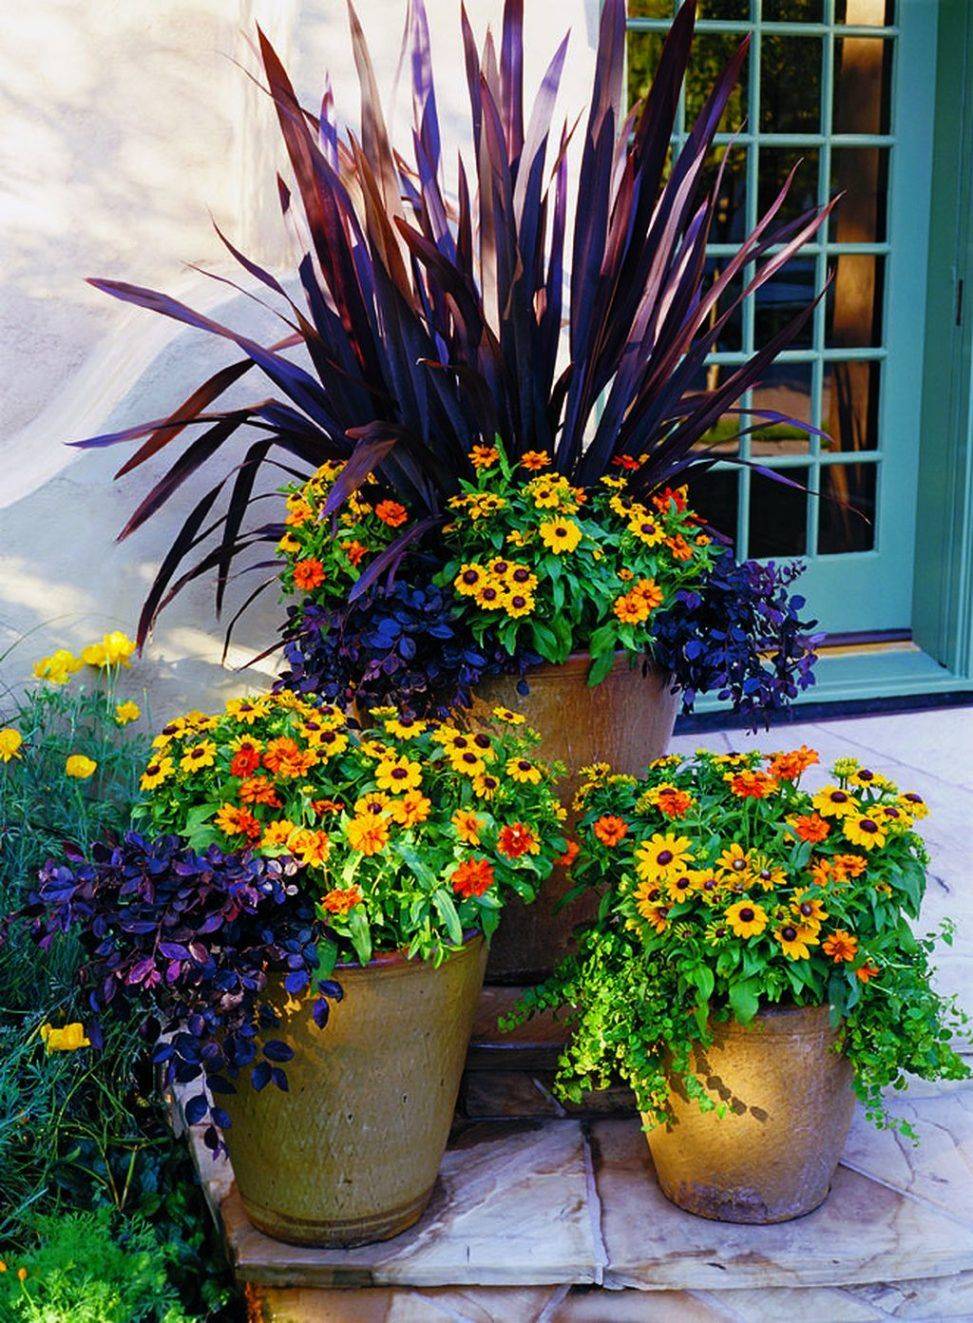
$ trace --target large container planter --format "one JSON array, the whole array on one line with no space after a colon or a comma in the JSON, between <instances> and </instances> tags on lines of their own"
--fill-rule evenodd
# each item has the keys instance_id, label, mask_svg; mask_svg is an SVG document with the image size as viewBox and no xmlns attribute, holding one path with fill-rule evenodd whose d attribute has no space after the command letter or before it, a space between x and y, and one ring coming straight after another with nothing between
<instances>
[{"instance_id":1,"label":"large container planter","mask_svg":"<svg viewBox=\"0 0 973 1323\"><path fill-rule=\"evenodd\" d=\"M266 1234L291 1243L344 1248L393 1237L417 1222L430 1198L450 1128L486 959L486 943L478 935L438 967L394 953L380 956L366 966L339 966L335 973L346 995L333 1009L325 1031L317 1031L305 1010L285 1013L279 1037L295 1049L287 1068L288 1093L270 1086L257 1093L241 1076L239 1091L224 1100L233 1125L225 1132L240 1196L250 1221Z\"/></svg>"},{"instance_id":2,"label":"large container planter","mask_svg":"<svg viewBox=\"0 0 973 1323\"><path fill-rule=\"evenodd\" d=\"M679 703L664 671L650 667L644 675L642 664L619 652L612 669L602 683L592 688L586 682L591 660L587 653L576 653L559 665L542 665L527 672L528 694L519 694L517 676L499 676L483 682L476 691L473 713L499 704L520 712L543 737L538 751L545 760L560 760L567 766L567 776L560 784L563 801L569 808L569 828L575 819L570 807L581 780L580 769L594 762L609 762L616 772L636 775L644 770L647 763L667 752ZM589 896L558 909L559 902L571 885L563 869L557 868L545 884L537 900L529 907L513 899L505 908L502 923L492 942L487 971L487 981L513 983L535 981L546 975L567 949L574 924L591 916L595 899Z\"/></svg>"},{"instance_id":3,"label":"large container planter","mask_svg":"<svg viewBox=\"0 0 973 1323\"><path fill-rule=\"evenodd\" d=\"M713 1025L713 1045L696 1053L695 1071L715 1103L725 1105L725 1115L703 1111L676 1085L671 1091L672 1123L650 1130L647 1139L662 1191L673 1203L699 1216L731 1222L763 1224L787 1221L814 1210L826 1198L850 1128L854 1105L851 1064L834 1050L835 1034L829 1023L829 1007L765 1009L746 1028L733 1021Z\"/></svg>"}]
</instances>

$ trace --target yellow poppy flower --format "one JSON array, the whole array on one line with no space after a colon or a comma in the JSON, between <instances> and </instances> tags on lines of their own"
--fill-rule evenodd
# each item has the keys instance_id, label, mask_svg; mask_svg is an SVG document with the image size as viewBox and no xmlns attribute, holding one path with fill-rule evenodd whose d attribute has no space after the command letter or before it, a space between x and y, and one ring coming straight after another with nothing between
<instances>
[{"instance_id":1,"label":"yellow poppy flower","mask_svg":"<svg viewBox=\"0 0 973 1323\"><path fill-rule=\"evenodd\" d=\"M119 726L123 726L138 719L141 715L141 710L138 705L134 701L128 700L117 705L115 709L115 721Z\"/></svg>"},{"instance_id":2,"label":"yellow poppy flower","mask_svg":"<svg viewBox=\"0 0 973 1323\"><path fill-rule=\"evenodd\" d=\"M556 555L574 552L581 540L582 532L580 527L574 520L563 518L544 521L539 528L540 540Z\"/></svg>"},{"instance_id":3,"label":"yellow poppy flower","mask_svg":"<svg viewBox=\"0 0 973 1323\"><path fill-rule=\"evenodd\" d=\"M13 758L21 758L20 749L23 743L23 738L19 731L11 727L0 729L0 761L8 764Z\"/></svg>"},{"instance_id":4,"label":"yellow poppy flower","mask_svg":"<svg viewBox=\"0 0 973 1323\"><path fill-rule=\"evenodd\" d=\"M38 1031L48 1053L55 1051L75 1051L81 1048L90 1046L90 1039L86 1036L83 1024L79 1022L72 1022L60 1028L56 1028L47 1023L43 1024Z\"/></svg>"},{"instance_id":5,"label":"yellow poppy flower","mask_svg":"<svg viewBox=\"0 0 973 1323\"><path fill-rule=\"evenodd\" d=\"M136 643L123 632L116 630L105 634L101 640L107 665L129 665L129 659L136 649Z\"/></svg>"},{"instance_id":6,"label":"yellow poppy flower","mask_svg":"<svg viewBox=\"0 0 973 1323\"><path fill-rule=\"evenodd\" d=\"M737 937L747 938L761 934L767 926L768 918L766 912L760 905L750 901L743 900L730 906L726 912L726 922Z\"/></svg>"},{"instance_id":7,"label":"yellow poppy flower","mask_svg":"<svg viewBox=\"0 0 973 1323\"><path fill-rule=\"evenodd\" d=\"M40 659L34 664L33 673L36 678L44 680L54 684L65 684L70 680L71 676L81 669L83 661L66 649L59 649L48 656Z\"/></svg>"},{"instance_id":8,"label":"yellow poppy flower","mask_svg":"<svg viewBox=\"0 0 973 1323\"><path fill-rule=\"evenodd\" d=\"M98 765L96 761L82 754L72 754L67 759L65 765L65 772L68 777L81 780L86 779L93 775Z\"/></svg>"}]
</instances>

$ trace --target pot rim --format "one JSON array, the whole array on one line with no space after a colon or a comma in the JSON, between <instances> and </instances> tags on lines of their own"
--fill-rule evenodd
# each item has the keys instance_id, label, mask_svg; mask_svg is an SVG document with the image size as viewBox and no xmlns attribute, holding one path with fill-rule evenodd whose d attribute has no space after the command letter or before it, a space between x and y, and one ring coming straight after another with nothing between
<instances>
[{"instance_id":1,"label":"pot rim","mask_svg":"<svg viewBox=\"0 0 973 1323\"><path fill-rule=\"evenodd\" d=\"M571 674L582 670L586 673L593 660L589 651L577 651L572 653L562 662L556 663L544 661L535 666L527 667L524 673L525 677ZM624 668L634 670L640 667L645 660L648 664L648 673L667 680L670 673L657 664L650 654L633 654L624 649L618 649L614 654L614 659L611 674ZM485 677L486 682L502 679L517 679L518 672L514 671L502 675ZM473 689L474 694L483 686L484 680Z\"/></svg>"},{"instance_id":2,"label":"pot rim","mask_svg":"<svg viewBox=\"0 0 973 1323\"><path fill-rule=\"evenodd\" d=\"M360 972L406 966L424 966L431 963L418 957L408 957L402 948L390 951L381 951L374 954L372 959L365 966L355 961L338 962L334 967L333 974L339 971ZM484 940L484 935L481 931L469 930L464 935L463 946L448 952L443 964L471 950Z\"/></svg>"}]
</instances>

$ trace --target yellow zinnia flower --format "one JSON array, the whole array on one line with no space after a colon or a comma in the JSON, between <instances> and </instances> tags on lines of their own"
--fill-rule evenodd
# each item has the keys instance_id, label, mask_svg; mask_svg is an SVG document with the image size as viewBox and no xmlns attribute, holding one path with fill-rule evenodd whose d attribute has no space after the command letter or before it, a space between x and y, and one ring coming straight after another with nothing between
<instances>
[{"instance_id":1,"label":"yellow zinnia flower","mask_svg":"<svg viewBox=\"0 0 973 1323\"><path fill-rule=\"evenodd\" d=\"M141 710L136 702L128 700L117 705L115 711L115 721L119 726L123 726L138 719L141 715Z\"/></svg>"},{"instance_id":2,"label":"yellow zinnia flower","mask_svg":"<svg viewBox=\"0 0 973 1323\"><path fill-rule=\"evenodd\" d=\"M97 767L96 761L82 754L73 754L68 757L65 764L65 772L68 777L81 780L89 778L95 771Z\"/></svg>"},{"instance_id":3,"label":"yellow zinnia flower","mask_svg":"<svg viewBox=\"0 0 973 1323\"><path fill-rule=\"evenodd\" d=\"M540 525L539 530L541 541L555 554L571 553L576 549L582 538L582 532L580 527L574 520L559 518L545 521Z\"/></svg>"},{"instance_id":4,"label":"yellow zinnia flower","mask_svg":"<svg viewBox=\"0 0 973 1323\"><path fill-rule=\"evenodd\" d=\"M766 912L760 905L750 901L743 900L730 906L726 912L726 919L729 926L736 936L746 938L757 935L763 932L767 925L768 920Z\"/></svg>"},{"instance_id":5,"label":"yellow zinnia flower","mask_svg":"<svg viewBox=\"0 0 973 1323\"><path fill-rule=\"evenodd\" d=\"M348 841L352 848L367 856L373 855L379 852L388 844L389 832L386 822L378 818L356 818L350 820L344 828Z\"/></svg>"},{"instance_id":6,"label":"yellow zinnia flower","mask_svg":"<svg viewBox=\"0 0 973 1323\"><path fill-rule=\"evenodd\" d=\"M389 807L389 815L394 822L407 828L420 824L428 819L432 806L431 801L421 791L413 790L392 800Z\"/></svg>"},{"instance_id":7,"label":"yellow zinnia flower","mask_svg":"<svg viewBox=\"0 0 973 1323\"><path fill-rule=\"evenodd\" d=\"M23 742L23 738L19 731L11 727L0 729L0 761L8 764L12 759L22 757L19 752Z\"/></svg>"}]
</instances>

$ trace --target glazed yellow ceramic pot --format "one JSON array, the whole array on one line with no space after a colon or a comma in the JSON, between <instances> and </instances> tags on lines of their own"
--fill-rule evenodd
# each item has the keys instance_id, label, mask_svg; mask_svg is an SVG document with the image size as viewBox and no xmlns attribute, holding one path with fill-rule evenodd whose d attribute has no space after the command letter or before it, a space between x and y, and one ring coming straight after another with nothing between
<instances>
[{"instance_id":1,"label":"glazed yellow ceramic pot","mask_svg":"<svg viewBox=\"0 0 973 1323\"><path fill-rule=\"evenodd\" d=\"M714 1101L726 1105L726 1115L703 1111L674 1082L671 1099L674 1115L672 1123L649 1131L648 1143L662 1191L673 1202L696 1215L730 1222L764 1224L785 1221L812 1211L825 1200L847 1138L854 1107L851 1064L834 1050L835 1034L829 1024L829 1008L825 1007L766 1009L746 1028L734 1022L713 1025L713 1046L695 1052L695 1072Z\"/></svg>"},{"instance_id":2,"label":"glazed yellow ceramic pot","mask_svg":"<svg viewBox=\"0 0 973 1323\"><path fill-rule=\"evenodd\" d=\"M486 960L486 943L479 935L437 967L396 953L380 956L366 966L339 966L333 977L343 986L344 1000L333 1004L326 1028L316 1029L305 1004L300 1011L282 1011L283 1023L275 1035L293 1048L296 1056L287 1064L288 1093L269 1085L258 1093L241 1077L236 1094L221 1098L232 1122L225 1135L242 1203L252 1223L270 1236L291 1243L343 1248L391 1238L418 1221L430 1197L449 1133Z\"/></svg>"},{"instance_id":3,"label":"glazed yellow ceramic pot","mask_svg":"<svg viewBox=\"0 0 973 1323\"><path fill-rule=\"evenodd\" d=\"M569 806L580 784L580 768L601 761L609 762L615 772L634 774L643 772L647 764L667 751L679 702L664 672L651 667L645 675L639 661L633 667L627 654L618 654L611 672L598 687L587 686L587 675L592 659L578 652L561 665L544 665L527 672L528 695L517 693L517 676L494 677L481 683L476 692L473 717L499 704L521 713L542 736L539 752L542 759L563 761L569 771L560 788L563 801ZM487 981L512 983L533 981L546 974L566 950L574 925L591 914L592 900L587 897L559 909L557 905L571 884L562 870L557 869L544 884L536 901L529 907L514 899L505 907L501 923L492 941Z\"/></svg>"}]
</instances>

